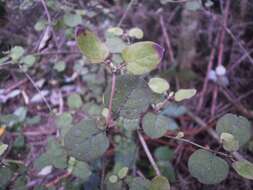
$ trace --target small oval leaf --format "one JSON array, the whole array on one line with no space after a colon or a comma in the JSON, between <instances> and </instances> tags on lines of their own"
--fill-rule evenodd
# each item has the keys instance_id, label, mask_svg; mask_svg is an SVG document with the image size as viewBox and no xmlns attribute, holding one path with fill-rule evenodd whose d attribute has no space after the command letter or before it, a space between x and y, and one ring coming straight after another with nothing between
<instances>
[{"instance_id":1,"label":"small oval leaf","mask_svg":"<svg viewBox=\"0 0 253 190\"><path fill-rule=\"evenodd\" d=\"M235 138L232 134L228 133L222 133L220 137L221 143L222 141L223 147L224 149L231 152L236 151L239 149L239 141L235 139Z\"/></svg>"},{"instance_id":2,"label":"small oval leaf","mask_svg":"<svg viewBox=\"0 0 253 190\"><path fill-rule=\"evenodd\" d=\"M179 89L175 94L175 101L176 101L178 102L183 100L192 98L196 93L196 89Z\"/></svg>"},{"instance_id":3,"label":"small oval leaf","mask_svg":"<svg viewBox=\"0 0 253 190\"><path fill-rule=\"evenodd\" d=\"M125 62L126 62L127 66L127 71L132 74L137 75L141 75L149 72L156 68L157 66L160 62L163 56L164 50L161 46L153 42L147 41L145 42L138 42L131 45L125 48L122 52L122 57Z\"/></svg>"},{"instance_id":4,"label":"small oval leaf","mask_svg":"<svg viewBox=\"0 0 253 190\"><path fill-rule=\"evenodd\" d=\"M155 78L151 78L148 83L149 86L152 91L159 94L165 93L168 89L169 91L170 86L168 82L164 79L157 77L153 77Z\"/></svg>"},{"instance_id":5,"label":"small oval leaf","mask_svg":"<svg viewBox=\"0 0 253 190\"><path fill-rule=\"evenodd\" d=\"M127 33L129 37L135 38L138 39L142 39L144 35L143 31L139 28L137 27L133 28L131 28Z\"/></svg>"},{"instance_id":6,"label":"small oval leaf","mask_svg":"<svg viewBox=\"0 0 253 190\"><path fill-rule=\"evenodd\" d=\"M239 160L241 161L237 161L232 164L232 166L240 176L244 177L244 178L253 180L253 164L246 160Z\"/></svg>"},{"instance_id":7,"label":"small oval leaf","mask_svg":"<svg viewBox=\"0 0 253 190\"><path fill-rule=\"evenodd\" d=\"M90 62L91 63L101 63L106 60L106 59L109 55L109 51L105 44L98 38L96 34L90 31L83 29L85 28L78 27L76 30L76 40L80 49L82 52Z\"/></svg>"}]
</instances>

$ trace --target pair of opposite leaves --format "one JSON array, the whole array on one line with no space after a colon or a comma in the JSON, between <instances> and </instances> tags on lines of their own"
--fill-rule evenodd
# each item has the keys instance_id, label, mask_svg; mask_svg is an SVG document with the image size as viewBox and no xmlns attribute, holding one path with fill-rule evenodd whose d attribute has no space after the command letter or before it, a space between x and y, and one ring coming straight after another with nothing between
<instances>
[{"instance_id":1,"label":"pair of opposite leaves","mask_svg":"<svg viewBox=\"0 0 253 190\"><path fill-rule=\"evenodd\" d=\"M138 42L128 46L122 50L121 54L122 58L126 64L127 70L130 74L139 75L147 73L155 69L160 62L163 56L164 50L161 46L153 42L149 41L142 42ZM95 64L104 62L109 56L110 52L107 46L98 38L96 34L92 32L81 27L76 28L76 40L81 51L85 55L89 62Z\"/></svg>"}]
</instances>

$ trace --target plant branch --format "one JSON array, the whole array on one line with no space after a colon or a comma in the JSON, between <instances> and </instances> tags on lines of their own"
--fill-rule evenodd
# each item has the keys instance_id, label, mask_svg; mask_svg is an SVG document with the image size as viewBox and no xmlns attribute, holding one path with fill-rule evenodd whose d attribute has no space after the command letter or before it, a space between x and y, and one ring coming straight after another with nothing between
<instances>
[{"instance_id":1,"label":"plant branch","mask_svg":"<svg viewBox=\"0 0 253 190\"><path fill-rule=\"evenodd\" d=\"M168 49L169 59L172 63L175 63L175 59L174 54L172 47L170 38L166 30L164 19L162 15L160 17L160 23L162 30L163 35L165 40L165 43Z\"/></svg>"},{"instance_id":2,"label":"plant branch","mask_svg":"<svg viewBox=\"0 0 253 190\"><path fill-rule=\"evenodd\" d=\"M220 143L220 139L218 135L213 129L209 128L208 129L207 126L207 124L200 118L192 113L193 112L188 111L188 115L199 125L201 126L199 127L202 127L207 128L207 132L208 132L208 134L214 138L214 139ZM236 152L233 152L232 155L238 160L244 159L243 158L242 154L241 156L240 153Z\"/></svg>"},{"instance_id":3,"label":"plant branch","mask_svg":"<svg viewBox=\"0 0 253 190\"><path fill-rule=\"evenodd\" d=\"M136 0L131 0L126 9L126 10L120 20L118 24L117 23L117 27L120 27L123 22L127 16L132 6Z\"/></svg>"},{"instance_id":4,"label":"plant branch","mask_svg":"<svg viewBox=\"0 0 253 190\"><path fill-rule=\"evenodd\" d=\"M112 108L113 98L115 93L116 77L116 73L114 72L112 72L112 76L111 91L109 103L109 110L107 120L107 126L111 127L109 126L111 126L112 114Z\"/></svg>"},{"instance_id":5,"label":"plant branch","mask_svg":"<svg viewBox=\"0 0 253 190\"><path fill-rule=\"evenodd\" d=\"M45 97L41 92L41 91L37 86L34 81L29 74L24 71L20 65L19 66L20 70L21 70L32 84L34 88L35 88L42 98L42 99L46 105L50 112L52 112L52 109L49 103L46 99Z\"/></svg>"},{"instance_id":6,"label":"plant branch","mask_svg":"<svg viewBox=\"0 0 253 190\"><path fill-rule=\"evenodd\" d=\"M166 137L172 139L180 141L191 144L195 146L208 151L211 152L227 157L231 158L232 157L231 155L220 152L210 149L198 144L191 141L187 139L183 138L179 138L167 135L166 136Z\"/></svg>"},{"instance_id":7,"label":"plant branch","mask_svg":"<svg viewBox=\"0 0 253 190\"><path fill-rule=\"evenodd\" d=\"M152 156L150 151L143 137L139 131L137 131L138 137L145 152L148 158L148 159L155 171L157 176L160 176L161 174L161 173L153 157Z\"/></svg>"}]
</instances>

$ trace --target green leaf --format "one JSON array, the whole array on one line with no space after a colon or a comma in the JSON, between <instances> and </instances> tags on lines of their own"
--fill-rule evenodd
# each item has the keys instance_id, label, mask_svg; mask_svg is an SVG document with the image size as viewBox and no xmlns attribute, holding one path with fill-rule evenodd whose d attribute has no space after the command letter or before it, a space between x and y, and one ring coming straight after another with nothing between
<instances>
[{"instance_id":1,"label":"green leaf","mask_svg":"<svg viewBox=\"0 0 253 190\"><path fill-rule=\"evenodd\" d=\"M71 114L69 112L66 112L62 113L63 114L57 116L56 119L56 124L58 128L59 126L59 128L63 126L67 126L71 125L73 119Z\"/></svg>"},{"instance_id":2,"label":"green leaf","mask_svg":"<svg viewBox=\"0 0 253 190\"><path fill-rule=\"evenodd\" d=\"M156 77L152 78L151 78L148 83L149 86L152 91L159 94L163 94L164 93L168 90L169 90L170 86L168 82L164 79Z\"/></svg>"},{"instance_id":3,"label":"green leaf","mask_svg":"<svg viewBox=\"0 0 253 190\"><path fill-rule=\"evenodd\" d=\"M132 74L137 75L139 75L147 73L155 69L160 62L163 56L164 50L161 46L153 42L147 41L145 42L138 42L131 45L125 48L122 52L122 57L125 62L126 62L127 66L127 71Z\"/></svg>"},{"instance_id":4,"label":"green leaf","mask_svg":"<svg viewBox=\"0 0 253 190\"><path fill-rule=\"evenodd\" d=\"M21 59L21 63L23 63L27 66L30 67L34 64L36 60L35 56L31 55L27 55L25 56Z\"/></svg>"},{"instance_id":5,"label":"green leaf","mask_svg":"<svg viewBox=\"0 0 253 190\"><path fill-rule=\"evenodd\" d=\"M75 164L74 169L73 167L72 173L73 175L80 178L85 181L87 181L91 175L92 174L89 166L87 163L79 161L76 161Z\"/></svg>"},{"instance_id":6,"label":"green leaf","mask_svg":"<svg viewBox=\"0 0 253 190\"><path fill-rule=\"evenodd\" d=\"M71 114L67 112L63 113L62 114L57 116L55 121L56 123L56 127L60 129L61 136L63 137L72 126L72 121L73 119Z\"/></svg>"},{"instance_id":7,"label":"green leaf","mask_svg":"<svg viewBox=\"0 0 253 190\"><path fill-rule=\"evenodd\" d=\"M55 63L53 68L57 71L59 72L63 72L64 71L66 67L66 63L64 61L60 61L56 63Z\"/></svg>"},{"instance_id":8,"label":"green leaf","mask_svg":"<svg viewBox=\"0 0 253 190\"><path fill-rule=\"evenodd\" d=\"M227 176L229 171L229 167L226 161L205 150L199 149L194 152L190 157L188 161L188 167L190 172L192 176L198 179L198 181L204 184L215 184L219 183L224 180Z\"/></svg>"},{"instance_id":9,"label":"green leaf","mask_svg":"<svg viewBox=\"0 0 253 190\"><path fill-rule=\"evenodd\" d=\"M27 108L25 107L20 107L18 108L14 111L14 115L18 117L19 122L23 122L26 118L27 112Z\"/></svg>"},{"instance_id":10,"label":"green leaf","mask_svg":"<svg viewBox=\"0 0 253 190\"><path fill-rule=\"evenodd\" d=\"M100 63L104 62L109 55L109 50L106 46L93 32L86 30L82 28L78 28L76 31L76 39L79 47L82 52L90 62L91 63Z\"/></svg>"},{"instance_id":11,"label":"green leaf","mask_svg":"<svg viewBox=\"0 0 253 190\"><path fill-rule=\"evenodd\" d=\"M83 103L82 104L82 100L79 94L73 93L75 94L70 94L72 95L68 96L67 101L68 106L73 109L77 109L81 107Z\"/></svg>"},{"instance_id":12,"label":"green leaf","mask_svg":"<svg viewBox=\"0 0 253 190\"><path fill-rule=\"evenodd\" d=\"M179 89L175 94L175 101L179 102L183 100L192 98L196 93L197 91L194 89Z\"/></svg>"},{"instance_id":13,"label":"green leaf","mask_svg":"<svg viewBox=\"0 0 253 190\"><path fill-rule=\"evenodd\" d=\"M121 168L118 172L118 177L121 179L125 178L127 175L129 170L128 167L125 167Z\"/></svg>"},{"instance_id":14,"label":"green leaf","mask_svg":"<svg viewBox=\"0 0 253 190\"><path fill-rule=\"evenodd\" d=\"M109 33L114 35L115 36L119 36L123 35L123 31L124 32L122 28L118 27L110 27L112 28L108 28L107 31Z\"/></svg>"},{"instance_id":15,"label":"green leaf","mask_svg":"<svg viewBox=\"0 0 253 190\"><path fill-rule=\"evenodd\" d=\"M34 29L37 31L41 31L46 28L47 24L47 21L45 20L40 20L34 25Z\"/></svg>"},{"instance_id":16,"label":"green leaf","mask_svg":"<svg viewBox=\"0 0 253 190\"><path fill-rule=\"evenodd\" d=\"M253 164L246 160L242 160L238 161L234 162L233 161L232 166L236 171L239 175L247 179L253 180Z\"/></svg>"},{"instance_id":17,"label":"green leaf","mask_svg":"<svg viewBox=\"0 0 253 190\"><path fill-rule=\"evenodd\" d=\"M157 176L153 178L151 182L151 184L149 188L149 190L170 190L170 185L166 177L162 176Z\"/></svg>"},{"instance_id":18,"label":"green leaf","mask_svg":"<svg viewBox=\"0 0 253 190\"><path fill-rule=\"evenodd\" d=\"M10 181L12 177L13 173L10 169L6 167L0 166L0 188L6 189L5 188L5 187Z\"/></svg>"},{"instance_id":19,"label":"green leaf","mask_svg":"<svg viewBox=\"0 0 253 190\"><path fill-rule=\"evenodd\" d=\"M72 14L68 13L70 14L65 14L63 19L65 24L70 27L75 27L80 24L82 24L82 17L80 15L76 14Z\"/></svg>"},{"instance_id":20,"label":"green leaf","mask_svg":"<svg viewBox=\"0 0 253 190\"><path fill-rule=\"evenodd\" d=\"M186 9L190 10L191 11L196 11L200 9L202 7L201 2L197 0L192 0L194 1L187 1L185 5Z\"/></svg>"},{"instance_id":21,"label":"green leaf","mask_svg":"<svg viewBox=\"0 0 253 190\"><path fill-rule=\"evenodd\" d=\"M148 86L144 80L136 76L130 75L124 75L118 77L117 76L115 89L116 89L113 99L112 110L115 118L119 115L127 119L135 119L139 118L140 114L147 110L150 104L154 103L161 100L160 96L152 92L148 87ZM107 107L109 106L109 103L111 91L111 86L109 86L106 91L104 95L104 100L106 108Z\"/></svg>"},{"instance_id":22,"label":"green leaf","mask_svg":"<svg viewBox=\"0 0 253 190\"><path fill-rule=\"evenodd\" d=\"M105 132L99 129L95 120L83 120L75 126L69 129L69 130L65 136L64 141L65 145L64 145L69 155L74 157L82 161L86 161L88 162L97 159L103 155L109 146L109 141L107 137L106 136Z\"/></svg>"},{"instance_id":23,"label":"green leaf","mask_svg":"<svg viewBox=\"0 0 253 190\"><path fill-rule=\"evenodd\" d=\"M118 37L113 36L115 37L110 37L106 38L106 45L111 53L121 53L122 51L126 46L125 42L120 38Z\"/></svg>"},{"instance_id":24,"label":"green leaf","mask_svg":"<svg viewBox=\"0 0 253 190\"><path fill-rule=\"evenodd\" d=\"M10 56L14 62L18 60L18 59L22 57L25 52L24 48L20 46L16 46L12 48L10 52Z\"/></svg>"},{"instance_id":25,"label":"green leaf","mask_svg":"<svg viewBox=\"0 0 253 190\"><path fill-rule=\"evenodd\" d=\"M132 119L122 118L123 122L123 127L127 130L137 130L139 127L139 119Z\"/></svg>"},{"instance_id":26,"label":"green leaf","mask_svg":"<svg viewBox=\"0 0 253 190\"><path fill-rule=\"evenodd\" d=\"M176 118L185 114L187 111L186 107L184 106L179 105L171 103L171 104L168 105L162 112L162 114L170 117Z\"/></svg>"},{"instance_id":27,"label":"green leaf","mask_svg":"<svg viewBox=\"0 0 253 190\"><path fill-rule=\"evenodd\" d=\"M8 146L7 144L0 143L0 155L1 157L6 150L7 150Z\"/></svg>"},{"instance_id":28,"label":"green leaf","mask_svg":"<svg viewBox=\"0 0 253 190\"><path fill-rule=\"evenodd\" d=\"M134 177L133 179L129 180L128 184L129 186L129 190L148 190L150 185L150 181L144 178L140 177Z\"/></svg>"},{"instance_id":29,"label":"green leaf","mask_svg":"<svg viewBox=\"0 0 253 190\"><path fill-rule=\"evenodd\" d=\"M216 130L219 136L223 133L229 133L233 135L235 139L239 141L239 145L240 147L246 144L250 139L252 135L251 129L251 125L249 121L244 117L240 116L237 116L233 114L228 113L221 117L217 122L216 126Z\"/></svg>"},{"instance_id":30,"label":"green leaf","mask_svg":"<svg viewBox=\"0 0 253 190\"><path fill-rule=\"evenodd\" d=\"M159 168L162 175L166 177L169 181L170 182L175 182L176 180L176 178L175 169L174 169L172 164L170 163L172 162L162 160L158 160L160 161L157 161L157 164Z\"/></svg>"},{"instance_id":31,"label":"green leaf","mask_svg":"<svg viewBox=\"0 0 253 190\"><path fill-rule=\"evenodd\" d=\"M13 189L18 190L28 190L27 185L27 181L26 176L21 176L17 178L14 183L12 187Z\"/></svg>"},{"instance_id":32,"label":"green leaf","mask_svg":"<svg viewBox=\"0 0 253 190\"><path fill-rule=\"evenodd\" d=\"M171 123L169 121L167 117L162 115L158 115L150 112L146 114L143 119L143 128L145 133L152 138L159 138L163 136L170 128Z\"/></svg>"},{"instance_id":33,"label":"green leaf","mask_svg":"<svg viewBox=\"0 0 253 190\"><path fill-rule=\"evenodd\" d=\"M115 175L111 175L109 178L109 181L112 183L117 183L118 179L119 178Z\"/></svg>"},{"instance_id":34,"label":"green leaf","mask_svg":"<svg viewBox=\"0 0 253 190\"><path fill-rule=\"evenodd\" d=\"M235 139L235 138L232 134L228 133L222 133L220 137L221 143L222 141L223 147L224 149L231 152L236 151L239 149L239 141Z\"/></svg>"},{"instance_id":35,"label":"green leaf","mask_svg":"<svg viewBox=\"0 0 253 190\"><path fill-rule=\"evenodd\" d=\"M139 28L137 27L133 28L131 28L127 33L129 37L135 38L138 39L142 39L144 35L143 31Z\"/></svg>"},{"instance_id":36,"label":"green leaf","mask_svg":"<svg viewBox=\"0 0 253 190\"><path fill-rule=\"evenodd\" d=\"M156 148L154 154L155 158L158 160L162 160L167 161L172 160L173 156L174 156L173 151L166 146L163 146Z\"/></svg>"},{"instance_id":37,"label":"green leaf","mask_svg":"<svg viewBox=\"0 0 253 190\"><path fill-rule=\"evenodd\" d=\"M56 168L63 169L67 167L67 155L62 147L58 142L51 138L48 140L48 144L46 152L41 155L35 160L34 164L35 168L39 171L45 167L45 166L49 166L52 165Z\"/></svg>"},{"instance_id":38,"label":"green leaf","mask_svg":"<svg viewBox=\"0 0 253 190\"><path fill-rule=\"evenodd\" d=\"M136 144L133 140L134 139L126 138L121 138L118 143L115 149L115 162L122 167L122 166L127 167L130 169L134 167L135 167L136 160L138 159L138 148Z\"/></svg>"}]
</instances>

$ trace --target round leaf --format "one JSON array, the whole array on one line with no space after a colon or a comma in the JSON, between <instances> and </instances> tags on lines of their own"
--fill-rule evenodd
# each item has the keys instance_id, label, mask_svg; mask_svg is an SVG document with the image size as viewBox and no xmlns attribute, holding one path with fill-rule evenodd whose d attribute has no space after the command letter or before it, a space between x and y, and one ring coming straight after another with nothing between
<instances>
[{"instance_id":1,"label":"round leaf","mask_svg":"<svg viewBox=\"0 0 253 190\"><path fill-rule=\"evenodd\" d=\"M216 129L217 133L220 135L223 133L229 133L233 135L235 139L239 141L239 146L243 146L244 145L248 142L251 137L251 125L250 123L245 117L233 115L235 114L226 114L220 118L217 122Z\"/></svg>"},{"instance_id":2,"label":"round leaf","mask_svg":"<svg viewBox=\"0 0 253 190\"><path fill-rule=\"evenodd\" d=\"M240 176L244 177L244 178L253 180L253 164L249 162L246 160L239 160L241 161L237 161L232 164L232 166Z\"/></svg>"},{"instance_id":3,"label":"round leaf","mask_svg":"<svg viewBox=\"0 0 253 190\"><path fill-rule=\"evenodd\" d=\"M82 23L82 17L80 15L76 14L65 14L63 20L64 18L64 22L67 26L71 27L74 27Z\"/></svg>"},{"instance_id":4,"label":"round leaf","mask_svg":"<svg viewBox=\"0 0 253 190\"><path fill-rule=\"evenodd\" d=\"M73 109L77 109L81 107L82 105L82 100L79 94L70 94L72 95L68 96L67 103L69 107Z\"/></svg>"},{"instance_id":5,"label":"round leaf","mask_svg":"<svg viewBox=\"0 0 253 190\"><path fill-rule=\"evenodd\" d=\"M144 35L143 31L139 28L135 27L135 28L130 29L127 34L129 35L127 36L138 39L142 39Z\"/></svg>"},{"instance_id":6,"label":"round leaf","mask_svg":"<svg viewBox=\"0 0 253 190\"><path fill-rule=\"evenodd\" d=\"M202 3L197 0L192 0L194 1L187 1L185 6L187 7L185 8L191 11L196 11L200 9L202 5L200 4Z\"/></svg>"},{"instance_id":7,"label":"round leaf","mask_svg":"<svg viewBox=\"0 0 253 190\"><path fill-rule=\"evenodd\" d=\"M23 57L21 61L23 63L30 67L31 66L35 63L36 59L35 56L31 55L27 55Z\"/></svg>"},{"instance_id":8,"label":"round leaf","mask_svg":"<svg viewBox=\"0 0 253 190\"><path fill-rule=\"evenodd\" d=\"M168 89L169 91L170 86L168 82L165 80L161 78L155 77L156 78L152 78L150 79L148 84L151 90L156 93L160 94L165 93Z\"/></svg>"},{"instance_id":9,"label":"round leaf","mask_svg":"<svg viewBox=\"0 0 253 190\"><path fill-rule=\"evenodd\" d=\"M239 141L235 139L233 135L229 133L222 133L220 137L221 141L223 145L223 148L228 151L232 151L230 152L237 151L239 148Z\"/></svg>"},{"instance_id":10,"label":"round leaf","mask_svg":"<svg viewBox=\"0 0 253 190\"><path fill-rule=\"evenodd\" d=\"M127 47L122 51L122 55L123 59L126 63L128 72L135 75L139 75L147 73L155 69L160 62L163 56L164 50L161 46L153 42L145 41L147 42L138 42L131 45Z\"/></svg>"},{"instance_id":11,"label":"round leaf","mask_svg":"<svg viewBox=\"0 0 253 190\"><path fill-rule=\"evenodd\" d=\"M149 188L149 190L170 190L170 185L166 177L162 176L156 176L156 177L152 179L151 184Z\"/></svg>"},{"instance_id":12,"label":"round leaf","mask_svg":"<svg viewBox=\"0 0 253 190\"><path fill-rule=\"evenodd\" d=\"M129 190L148 190L148 189L150 185L150 181L144 178L140 177L135 177L128 183L129 185Z\"/></svg>"},{"instance_id":13,"label":"round leaf","mask_svg":"<svg viewBox=\"0 0 253 190\"><path fill-rule=\"evenodd\" d=\"M79 27L76 31L76 39L79 47L82 52L90 62L91 63L101 63L106 60L106 59L109 55L109 51L105 44L92 32Z\"/></svg>"},{"instance_id":14,"label":"round leaf","mask_svg":"<svg viewBox=\"0 0 253 190\"><path fill-rule=\"evenodd\" d=\"M129 167L125 167L121 168L118 172L118 177L121 179L125 178L127 175L129 169L127 168Z\"/></svg>"},{"instance_id":15,"label":"round leaf","mask_svg":"<svg viewBox=\"0 0 253 190\"><path fill-rule=\"evenodd\" d=\"M22 57L25 52L24 48L20 46L16 46L12 48L10 52L10 57L14 60L12 61L16 61L21 57Z\"/></svg>"},{"instance_id":16,"label":"round leaf","mask_svg":"<svg viewBox=\"0 0 253 190\"><path fill-rule=\"evenodd\" d=\"M152 138L159 138L163 136L167 131L169 128L169 123L168 118L162 115L157 115L153 113L148 113L144 116L143 121L143 128L145 133Z\"/></svg>"},{"instance_id":17,"label":"round leaf","mask_svg":"<svg viewBox=\"0 0 253 190\"><path fill-rule=\"evenodd\" d=\"M120 38L115 36L113 37L109 37L107 38L105 44L106 42L106 45L112 54L113 53L121 53L122 51L126 46L125 42Z\"/></svg>"},{"instance_id":18,"label":"round leaf","mask_svg":"<svg viewBox=\"0 0 253 190\"><path fill-rule=\"evenodd\" d=\"M85 181L89 179L89 178L92 173L91 173L89 165L87 163L79 161L76 161L75 165L72 171L72 174L75 176L80 178Z\"/></svg>"},{"instance_id":19,"label":"round leaf","mask_svg":"<svg viewBox=\"0 0 253 190\"><path fill-rule=\"evenodd\" d=\"M118 114L123 117L127 119L135 119L139 118L140 114L147 110L150 104L154 103L161 100L160 96L152 92L148 87L148 86L144 80L136 76L130 75L124 75L118 77L117 76L115 89L116 89L113 99L112 110L115 116L118 116ZM109 86L106 91L104 95L104 100L106 107L108 107L110 98L111 90L111 86Z\"/></svg>"},{"instance_id":20,"label":"round leaf","mask_svg":"<svg viewBox=\"0 0 253 190\"><path fill-rule=\"evenodd\" d=\"M173 151L166 146L162 146L157 148L156 147L154 154L155 158L158 160L162 160L167 161L172 160L172 159L174 155L173 156Z\"/></svg>"},{"instance_id":21,"label":"round leaf","mask_svg":"<svg viewBox=\"0 0 253 190\"><path fill-rule=\"evenodd\" d=\"M105 132L99 129L98 130L97 124L95 120L83 120L75 126L69 129L69 130L65 136L64 141L64 146L70 156L72 156L82 161L91 161L96 159L103 155L109 146L109 141L106 136Z\"/></svg>"},{"instance_id":22,"label":"round leaf","mask_svg":"<svg viewBox=\"0 0 253 190\"><path fill-rule=\"evenodd\" d=\"M227 176L229 171L229 167L226 161L220 158L205 150L200 149L196 151L195 151L190 157L188 161L188 167L190 172L192 176L198 179L198 181L204 184L215 184L219 183L224 180Z\"/></svg>"},{"instance_id":23,"label":"round leaf","mask_svg":"<svg viewBox=\"0 0 253 190\"><path fill-rule=\"evenodd\" d=\"M179 102L180 101L187 99L189 99L195 95L196 94L196 90L194 89L179 89L175 94L175 101Z\"/></svg>"},{"instance_id":24,"label":"round leaf","mask_svg":"<svg viewBox=\"0 0 253 190\"><path fill-rule=\"evenodd\" d=\"M118 181L118 177L116 175L112 175L109 177L109 181L112 183L116 183Z\"/></svg>"}]
</instances>

